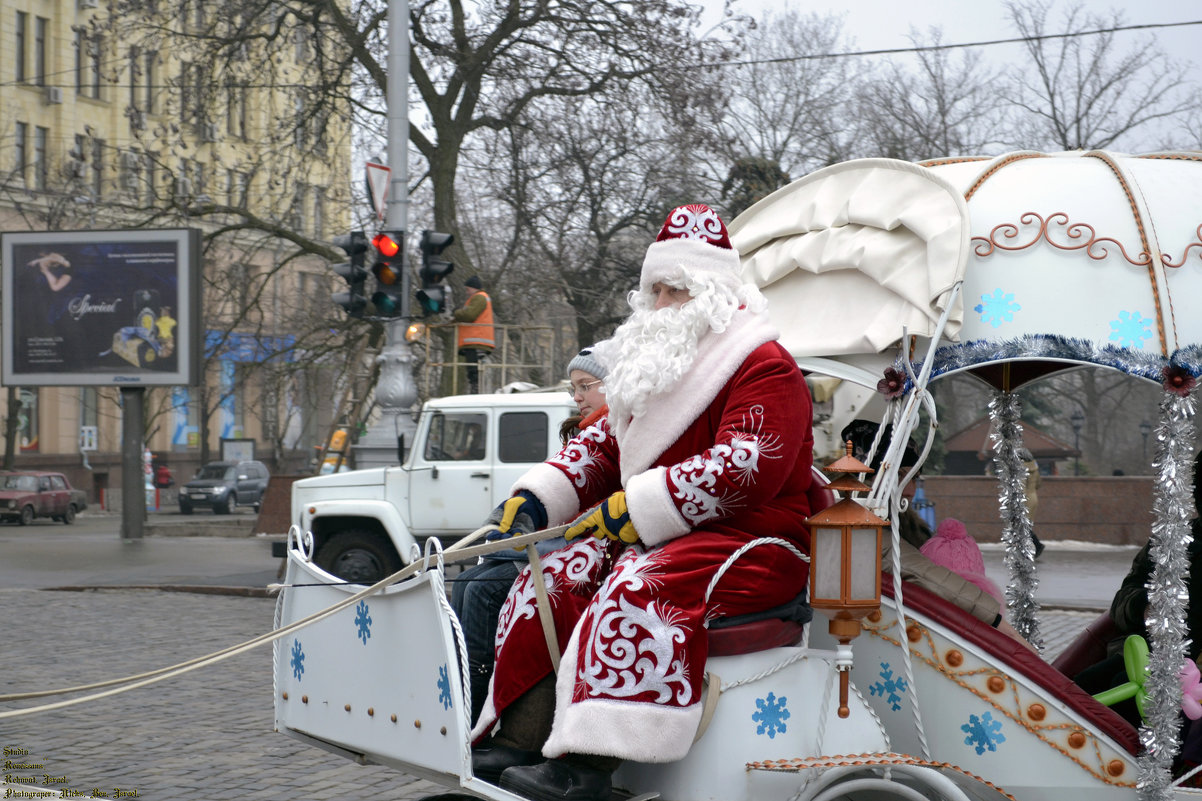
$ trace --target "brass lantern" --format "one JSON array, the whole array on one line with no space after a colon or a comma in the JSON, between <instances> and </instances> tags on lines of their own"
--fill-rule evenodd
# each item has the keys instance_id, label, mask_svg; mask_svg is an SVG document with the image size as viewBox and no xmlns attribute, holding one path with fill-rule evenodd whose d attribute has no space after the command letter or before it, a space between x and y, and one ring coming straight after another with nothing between
<instances>
[{"instance_id":1,"label":"brass lantern","mask_svg":"<svg viewBox=\"0 0 1202 801\"><path fill-rule=\"evenodd\" d=\"M829 484L829 488L842 494L842 499L828 508L813 515L806 521L811 533L810 605L828 616L830 633L839 643L835 665L840 674L840 717L848 717L848 672L852 665L850 642L861 632L860 620L880 608L881 554L882 529L889 524L853 498L853 493L871 489L855 476L859 473L875 472L852 456L852 443L847 441L845 455L826 466L826 472L841 474Z\"/></svg>"}]
</instances>

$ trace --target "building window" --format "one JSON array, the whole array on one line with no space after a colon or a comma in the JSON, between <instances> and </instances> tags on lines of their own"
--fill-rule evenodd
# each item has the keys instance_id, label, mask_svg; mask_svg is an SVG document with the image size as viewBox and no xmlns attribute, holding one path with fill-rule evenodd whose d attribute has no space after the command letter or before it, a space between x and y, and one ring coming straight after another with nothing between
<instances>
[{"instance_id":1,"label":"building window","mask_svg":"<svg viewBox=\"0 0 1202 801\"><path fill-rule=\"evenodd\" d=\"M20 410L18 414L18 441L21 452L39 452L38 438L39 434L38 416L39 408L39 398L38 389L20 388L19 393Z\"/></svg>"},{"instance_id":2,"label":"building window","mask_svg":"<svg viewBox=\"0 0 1202 801\"><path fill-rule=\"evenodd\" d=\"M27 185L28 143L28 124L24 122L16 122L15 133L15 153L14 176L21 185Z\"/></svg>"},{"instance_id":3,"label":"building window","mask_svg":"<svg viewBox=\"0 0 1202 801\"><path fill-rule=\"evenodd\" d=\"M95 198L98 199L102 197L104 154L105 143L104 140L92 138L91 170L92 190Z\"/></svg>"},{"instance_id":4,"label":"building window","mask_svg":"<svg viewBox=\"0 0 1202 801\"><path fill-rule=\"evenodd\" d=\"M74 28L74 56L75 86L77 94L83 94L85 85L85 39L83 30L79 28Z\"/></svg>"},{"instance_id":5,"label":"building window","mask_svg":"<svg viewBox=\"0 0 1202 801\"><path fill-rule=\"evenodd\" d=\"M300 232L305 230L305 222L304 209L306 188L304 184L298 184L296 187L289 212L289 226L295 231Z\"/></svg>"},{"instance_id":6,"label":"building window","mask_svg":"<svg viewBox=\"0 0 1202 801\"><path fill-rule=\"evenodd\" d=\"M242 208L246 206L248 185L248 175L244 172L232 169L227 171L227 183L228 205L233 207Z\"/></svg>"},{"instance_id":7,"label":"building window","mask_svg":"<svg viewBox=\"0 0 1202 801\"><path fill-rule=\"evenodd\" d=\"M306 102L305 93L303 89L297 89L294 99L295 116L294 123L294 143L298 150L304 150L307 146L307 135Z\"/></svg>"},{"instance_id":8,"label":"building window","mask_svg":"<svg viewBox=\"0 0 1202 801\"><path fill-rule=\"evenodd\" d=\"M315 187L313 195L313 234L316 239L323 239L325 226L325 193L326 191L324 187Z\"/></svg>"},{"instance_id":9,"label":"building window","mask_svg":"<svg viewBox=\"0 0 1202 801\"><path fill-rule=\"evenodd\" d=\"M47 160L48 128L36 125L34 139L34 175L35 189L42 191L47 190L49 172Z\"/></svg>"},{"instance_id":10,"label":"building window","mask_svg":"<svg viewBox=\"0 0 1202 801\"><path fill-rule=\"evenodd\" d=\"M227 85L227 133L239 139L245 139L246 133L246 87L232 82Z\"/></svg>"},{"instance_id":11,"label":"building window","mask_svg":"<svg viewBox=\"0 0 1202 801\"><path fill-rule=\"evenodd\" d=\"M26 79L28 21L28 13L21 11L16 11L15 47L15 80L23 83Z\"/></svg>"},{"instance_id":12,"label":"building window","mask_svg":"<svg viewBox=\"0 0 1202 801\"><path fill-rule=\"evenodd\" d=\"M152 51L145 54L144 59L144 81L145 89L144 110L146 114L154 113L155 109L155 102L154 81L156 73L155 64L157 57L157 53Z\"/></svg>"},{"instance_id":13,"label":"building window","mask_svg":"<svg viewBox=\"0 0 1202 801\"><path fill-rule=\"evenodd\" d=\"M140 53L138 47L132 46L129 50L129 105L131 110L137 111L139 107L139 97L137 80L140 67Z\"/></svg>"},{"instance_id":14,"label":"building window","mask_svg":"<svg viewBox=\"0 0 1202 801\"><path fill-rule=\"evenodd\" d=\"M103 38L98 35L88 39L88 54L90 69L91 97L95 99L101 99L101 88L102 72L101 55L103 47Z\"/></svg>"},{"instance_id":15,"label":"building window","mask_svg":"<svg viewBox=\"0 0 1202 801\"><path fill-rule=\"evenodd\" d=\"M84 387L81 392L80 401L80 422L81 426L98 426L99 415L98 412L98 393L96 387Z\"/></svg>"},{"instance_id":16,"label":"building window","mask_svg":"<svg viewBox=\"0 0 1202 801\"><path fill-rule=\"evenodd\" d=\"M40 86L44 86L46 76L47 42L49 19L42 17L35 17L34 63L34 71L35 83Z\"/></svg>"}]
</instances>

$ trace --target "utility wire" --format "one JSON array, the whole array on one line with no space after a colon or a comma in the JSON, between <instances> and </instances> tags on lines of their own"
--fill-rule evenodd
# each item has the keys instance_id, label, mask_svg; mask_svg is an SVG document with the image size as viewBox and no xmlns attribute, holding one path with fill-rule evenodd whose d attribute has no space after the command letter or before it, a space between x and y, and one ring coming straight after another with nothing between
<instances>
[{"instance_id":1,"label":"utility wire","mask_svg":"<svg viewBox=\"0 0 1202 801\"><path fill-rule=\"evenodd\" d=\"M834 58L846 58L879 55L903 54L938 51L1073 38L1119 32L1202 25L1202 20L1168 23L1151 23L1119 26L1083 31L1023 37L1018 37L963 43L944 44L818 54L810 54L763 59L755 59L697 64L696 67L723 67L783 63Z\"/></svg>"},{"instance_id":2,"label":"utility wire","mask_svg":"<svg viewBox=\"0 0 1202 801\"><path fill-rule=\"evenodd\" d=\"M1165 23L1149 23L1118 26L1082 31L959 43L798 55L763 59L752 59L716 62L700 62L690 66L700 68L732 67L794 62L814 60L886 55L896 55L1054 40L1062 40L1104 34L1202 25L1202 20ZM275 90L301 88L312 88L311 84L297 83L255 83L237 81L225 84L217 88L262 89ZM179 84L137 84L138 90L155 89L180 89ZM0 87L17 86L36 86L30 81L2 81ZM73 68L47 73L45 77L75 74ZM105 62L105 66L124 64L125 57L119 56ZM38 89L44 86L58 86L64 89L73 89L77 84L37 84ZM115 86L123 86L121 82L110 82ZM86 90L92 85L89 81Z\"/></svg>"}]
</instances>

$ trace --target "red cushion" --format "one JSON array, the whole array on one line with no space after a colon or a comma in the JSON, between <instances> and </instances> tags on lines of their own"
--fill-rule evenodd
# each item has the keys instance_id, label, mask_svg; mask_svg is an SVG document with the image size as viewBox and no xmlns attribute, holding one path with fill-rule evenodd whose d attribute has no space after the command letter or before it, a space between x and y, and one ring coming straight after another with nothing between
<instances>
[{"instance_id":1,"label":"red cushion","mask_svg":"<svg viewBox=\"0 0 1202 801\"><path fill-rule=\"evenodd\" d=\"M802 640L803 626L795 622L776 619L767 619L724 628L708 630L709 656L728 656L765 650L776 647L796 645Z\"/></svg>"},{"instance_id":2,"label":"red cushion","mask_svg":"<svg viewBox=\"0 0 1202 801\"><path fill-rule=\"evenodd\" d=\"M933 593L909 582L904 583L904 601L906 606L938 622L997 660L1000 665L1031 680L1054 698L1062 702L1103 733L1134 755L1138 755L1142 750L1136 729L1110 708L1102 704L1033 652L1008 636ZM893 597L892 581L882 582L882 592Z\"/></svg>"}]
</instances>

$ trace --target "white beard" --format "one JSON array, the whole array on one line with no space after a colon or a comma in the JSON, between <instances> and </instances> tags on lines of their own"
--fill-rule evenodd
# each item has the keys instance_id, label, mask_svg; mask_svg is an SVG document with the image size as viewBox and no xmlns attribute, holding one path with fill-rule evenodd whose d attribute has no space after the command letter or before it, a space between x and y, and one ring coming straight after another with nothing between
<instances>
[{"instance_id":1,"label":"white beard","mask_svg":"<svg viewBox=\"0 0 1202 801\"><path fill-rule=\"evenodd\" d=\"M652 397L670 391L691 368L698 354L698 343L705 334L711 330L713 321L704 304L689 302L678 308L638 309L616 330L612 338L605 343L604 363L612 366L605 380L605 396L610 409L610 423L620 435L624 431L630 419L643 413Z\"/></svg>"}]
</instances>

